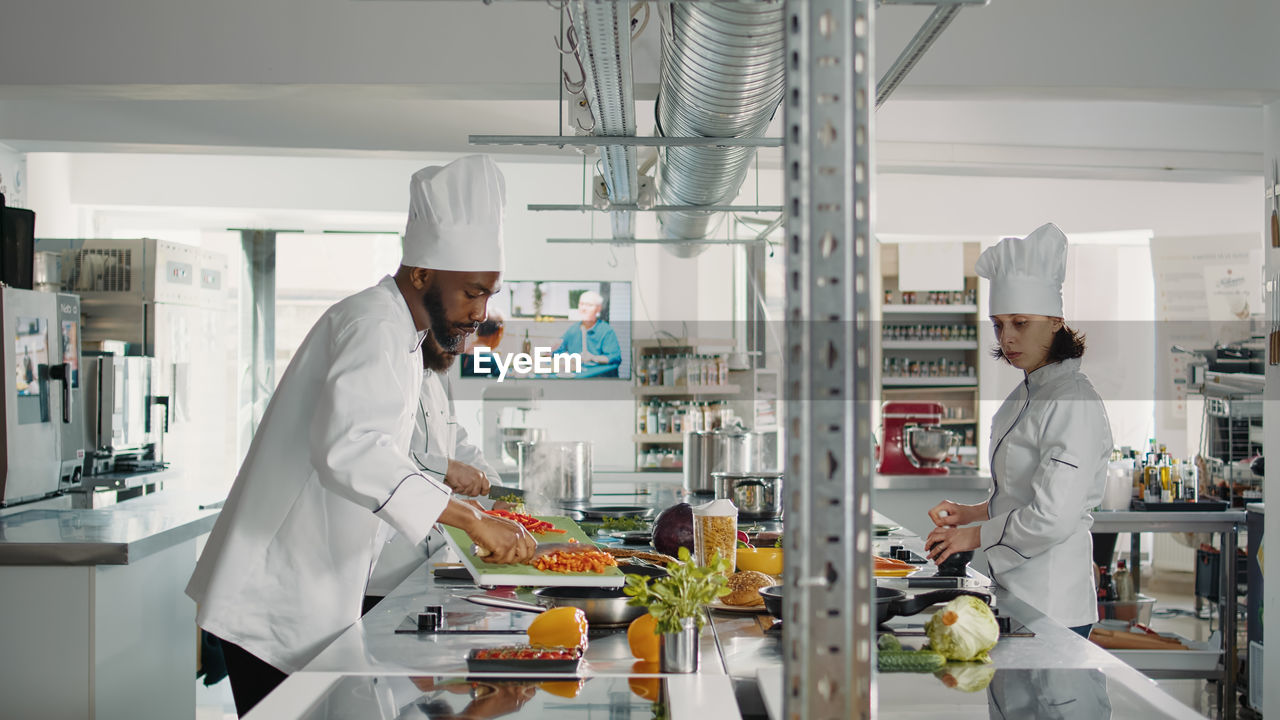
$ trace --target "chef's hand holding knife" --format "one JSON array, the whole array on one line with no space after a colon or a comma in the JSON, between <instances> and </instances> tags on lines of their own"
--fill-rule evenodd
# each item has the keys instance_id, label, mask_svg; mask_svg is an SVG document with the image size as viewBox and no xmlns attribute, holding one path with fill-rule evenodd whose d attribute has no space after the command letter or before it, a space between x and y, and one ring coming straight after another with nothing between
<instances>
[{"instance_id":1,"label":"chef's hand holding knife","mask_svg":"<svg viewBox=\"0 0 1280 720\"><path fill-rule=\"evenodd\" d=\"M486 497L490 491L490 482L486 474L473 466L454 460L450 458L444 481L456 494L472 497Z\"/></svg>"},{"instance_id":2,"label":"chef's hand holding knife","mask_svg":"<svg viewBox=\"0 0 1280 720\"><path fill-rule=\"evenodd\" d=\"M936 563L941 563L954 553L977 549L981 543L981 527L974 524L987 519L987 504L964 505L946 499L928 511L929 516L936 526L925 539L925 546L929 556Z\"/></svg>"},{"instance_id":3,"label":"chef's hand holding knife","mask_svg":"<svg viewBox=\"0 0 1280 720\"><path fill-rule=\"evenodd\" d=\"M484 556L486 562L505 564L527 563L533 558L537 543L529 531L517 522L486 513L475 505L456 499L451 499L438 520L443 523L463 530L477 546L488 551Z\"/></svg>"}]
</instances>

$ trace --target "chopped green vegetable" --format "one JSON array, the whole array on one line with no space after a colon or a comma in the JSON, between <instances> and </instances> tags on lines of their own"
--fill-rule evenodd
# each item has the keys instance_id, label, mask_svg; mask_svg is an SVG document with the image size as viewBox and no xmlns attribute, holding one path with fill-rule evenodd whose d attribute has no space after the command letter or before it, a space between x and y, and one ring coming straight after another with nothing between
<instances>
[{"instance_id":1,"label":"chopped green vegetable","mask_svg":"<svg viewBox=\"0 0 1280 720\"><path fill-rule=\"evenodd\" d=\"M892 633L887 632L880 635L878 641L878 649L882 651L889 651L902 650L903 647L899 639Z\"/></svg>"},{"instance_id":2,"label":"chopped green vegetable","mask_svg":"<svg viewBox=\"0 0 1280 720\"><path fill-rule=\"evenodd\" d=\"M886 650L878 653L877 665L880 672L935 672L943 668L947 660L939 653L925 650L915 651L893 650Z\"/></svg>"},{"instance_id":3,"label":"chopped green vegetable","mask_svg":"<svg viewBox=\"0 0 1280 720\"><path fill-rule=\"evenodd\" d=\"M995 646L999 638L999 627L994 615L987 604L975 597L966 595L955 598L942 607L925 625L930 649L945 656L948 660L990 662L987 650Z\"/></svg>"},{"instance_id":4,"label":"chopped green vegetable","mask_svg":"<svg viewBox=\"0 0 1280 720\"><path fill-rule=\"evenodd\" d=\"M496 502L501 502L508 503L512 505L523 505L524 500L521 496L514 494L509 494L494 498Z\"/></svg>"},{"instance_id":5,"label":"chopped green vegetable","mask_svg":"<svg viewBox=\"0 0 1280 720\"><path fill-rule=\"evenodd\" d=\"M741 540L736 540L736 547L746 549L755 549L750 543L745 542Z\"/></svg>"},{"instance_id":6,"label":"chopped green vegetable","mask_svg":"<svg viewBox=\"0 0 1280 720\"><path fill-rule=\"evenodd\" d=\"M780 535L776 540L774 544L774 548L784 548L784 538Z\"/></svg>"},{"instance_id":7,"label":"chopped green vegetable","mask_svg":"<svg viewBox=\"0 0 1280 720\"><path fill-rule=\"evenodd\" d=\"M645 530L649 528L649 522L641 518L624 516L622 517L605 517L602 522L602 527L607 530L622 531L628 531Z\"/></svg>"}]
</instances>

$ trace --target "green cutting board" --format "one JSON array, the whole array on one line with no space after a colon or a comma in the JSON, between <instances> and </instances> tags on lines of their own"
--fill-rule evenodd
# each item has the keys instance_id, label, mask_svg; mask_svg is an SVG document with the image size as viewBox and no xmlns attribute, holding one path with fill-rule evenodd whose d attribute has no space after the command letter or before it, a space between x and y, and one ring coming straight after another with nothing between
<instances>
[{"instance_id":1,"label":"green cutting board","mask_svg":"<svg viewBox=\"0 0 1280 720\"><path fill-rule=\"evenodd\" d=\"M586 572L555 572L538 570L531 565L515 565L491 563L475 556L472 550L473 541L463 530L441 524L448 542L478 585L503 586L572 586L619 587L625 584L625 574L616 567L608 567L604 573ZM571 538L580 543L594 545L577 523L568 517L552 516L537 516L537 519L548 522L565 533L533 534L534 538L540 543L554 544L568 542Z\"/></svg>"}]
</instances>

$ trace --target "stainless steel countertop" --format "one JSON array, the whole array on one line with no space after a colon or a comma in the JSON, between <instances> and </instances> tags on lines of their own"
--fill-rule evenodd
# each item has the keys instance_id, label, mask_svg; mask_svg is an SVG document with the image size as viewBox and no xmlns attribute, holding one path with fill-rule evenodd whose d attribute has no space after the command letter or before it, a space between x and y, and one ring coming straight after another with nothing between
<instances>
[{"instance_id":1,"label":"stainless steel countertop","mask_svg":"<svg viewBox=\"0 0 1280 720\"><path fill-rule=\"evenodd\" d=\"M173 488L99 509L36 509L15 512L0 518L0 565L51 566L124 565L199 536L210 531L218 514L217 509L201 509L200 504L217 499L211 496Z\"/></svg>"},{"instance_id":2,"label":"stainless steel countertop","mask_svg":"<svg viewBox=\"0 0 1280 720\"><path fill-rule=\"evenodd\" d=\"M1244 524L1246 520L1246 510L1228 510L1219 511L1092 511L1094 521L1092 531L1097 532L1222 532Z\"/></svg>"},{"instance_id":3,"label":"stainless steel countertop","mask_svg":"<svg viewBox=\"0 0 1280 720\"><path fill-rule=\"evenodd\" d=\"M985 717L989 707L1007 700L992 693L1022 692L1036 699L1049 690L1075 694L1080 686L1095 690L1119 717L1198 718L1196 713L1167 694L1133 668L1055 622L1003 589L993 588L998 609L1036 634L1030 638L1004 637L991 653L997 679L989 692L959 693L931 676L877 674L880 717L920 717L961 707L960 717ZM394 634L408 616L429 604L443 604L450 625L488 623L487 628L526 628L534 615L491 610L468 603L460 597L478 590L464 582L437 580L430 573L443 558L439 552L368 614L336 639L324 652L282 685L279 699L252 717L297 717L351 676L398 677L432 675L441 678L477 677L466 671L465 654L473 647L520 643L523 634ZM758 682L780 684L773 696L780 697L782 642L778 634L765 634L754 615L713 611L700 639L701 672L694 676L664 676L647 673L630 654L624 631L592 635L583 670L586 677L643 679L656 677L697 696L690 706L717 708L714 717L733 716L734 701L759 703ZM922 553L922 539L906 530L874 541L878 552L895 543ZM898 627L922 625L927 615L891 620ZM893 525L892 520L876 513L875 522ZM971 576L984 583L989 580L971 570ZM923 638L907 638L907 644L920 644ZM682 712L672 717L693 717L697 714Z\"/></svg>"},{"instance_id":4,"label":"stainless steel countertop","mask_svg":"<svg viewBox=\"0 0 1280 720\"><path fill-rule=\"evenodd\" d=\"M1085 691L1095 693L1093 699L1114 709L1112 717L1175 718L1201 718L1198 713L1174 699L1131 666L1049 618L1001 587L975 588L993 593L999 613L1011 617L1016 630L1020 625L1036 634L1032 637L1003 637L990 653L996 676L987 692L967 693L952 690L931 676L916 674L876 674L879 718L988 717L989 708L1014 706L1027 711L1026 702L1058 695L1084 698ZM761 685L782 682L781 638L772 633L766 636L753 617L715 612L714 617L729 674L738 683L758 679ZM923 555L923 540L906 529L874 541L875 552L882 555L890 545L899 545ZM910 617L890 619L889 628L921 630L931 611ZM878 584L906 589L906 580L879 579ZM903 637L904 644L916 648L924 643L924 637ZM759 689L766 698L780 697L780 687ZM970 576L987 585L991 580L970 569ZM890 519L875 513L875 522L893 524ZM1035 717L1033 711L1003 717ZM1086 713L1069 717L1104 717L1099 713ZM919 574L933 574L929 564ZM1006 696L1023 692L1028 698Z\"/></svg>"}]
</instances>

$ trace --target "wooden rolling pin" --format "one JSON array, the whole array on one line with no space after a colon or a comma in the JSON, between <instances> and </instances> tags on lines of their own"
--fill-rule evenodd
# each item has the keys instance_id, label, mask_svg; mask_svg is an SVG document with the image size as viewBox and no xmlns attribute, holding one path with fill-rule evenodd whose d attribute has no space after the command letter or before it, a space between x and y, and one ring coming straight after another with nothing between
<instances>
[{"instance_id":1,"label":"wooden rolling pin","mask_svg":"<svg viewBox=\"0 0 1280 720\"><path fill-rule=\"evenodd\" d=\"M1107 649L1134 650L1187 650L1188 648L1177 640L1161 636L1142 633L1112 631L1102 628L1094 628L1090 634L1089 639L1100 646Z\"/></svg>"}]
</instances>

